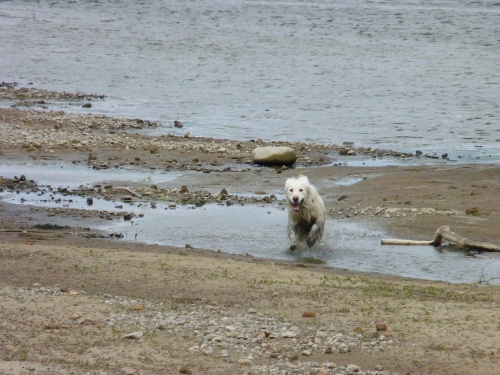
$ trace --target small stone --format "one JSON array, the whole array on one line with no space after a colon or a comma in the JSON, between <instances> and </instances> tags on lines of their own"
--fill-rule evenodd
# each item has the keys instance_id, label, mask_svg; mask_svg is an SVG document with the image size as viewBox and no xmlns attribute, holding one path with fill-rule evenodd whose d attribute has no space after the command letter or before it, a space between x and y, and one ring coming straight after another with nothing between
<instances>
[{"instance_id":1,"label":"small stone","mask_svg":"<svg viewBox=\"0 0 500 375\"><path fill-rule=\"evenodd\" d=\"M185 365L180 368L179 373L182 374L190 375L192 374L192 370L187 366Z\"/></svg>"},{"instance_id":2,"label":"small stone","mask_svg":"<svg viewBox=\"0 0 500 375\"><path fill-rule=\"evenodd\" d=\"M303 350L302 353L302 355L307 356L309 356L313 353L309 350Z\"/></svg>"},{"instance_id":3,"label":"small stone","mask_svg":"<svg viewBox=\"0 0 500 375\"><path fill-rule=\"evenodd\" d=\"M96 325L97 323L96 321L88 318L81 318L76 321L78 323L76 324L87 325Z\"/></svg>"},{"instance_id":4,"label":"small stone","mask_svg":"<svg viewBox=\"0 0 500 375\"><path fill-rule=\"evenodd\" d=\"M287 331L282 334L283 339L284 338L293 338L297 337L297 333L293 331Z\"/></svg>"},{"instance_id":5,"label":"small stone","mask_svg":"<svg viewBox=\"0 0 500 375\"><path fill-rule=\"evenodd\" d=\"M363 334L364 332L362 328L358 326L354 328L353 331L355 333L359 334Z\"/></svg>"},{"instance_id":6,"label":"small stone","mask_svg":"<svg viewBox=\"0 0 500 375\"><path fill-rule=\"evenodd\" d=\"M315 318L316 316L316 312L308 311L307 311L302 314L302 317L309 318Z\"/></svg>"},{"instance_id":7,"label":"small stone","mask_svg":"<svg viewBox=\"0 0 500 375\"><path fill-rule=\"evenodd\" d=\"M386 323L380 322L382 323L377 323L376 327L376 331L379 332L383 331L387 331L388 328Z\"/></svg>"},{"instance_id":8,"label":"small stone","mask_svg":"<svg viewBox=\"0 0 500 375\"><path fill-rule=\"evenodd\" d=\"M360 370L359 366L353 365L352 364L347 366L347 373L348 375L355 374L360 372Z\"/></svg>"},{"instance_id":9,"label":"small stone","mask_svg":"<svg viewBox=\"0 0 500 375\"><path fill-rule=\"evenodd\" d=\"M177 128L183 128L183 125L180 121L176 120L174 122L174 126Z\"/></svg>"},{"instance_id":10,"label":"small stone","mask_svg":"<svg viewBox=\"0 0 500 375\"><path fill-rule=\"evenodd\" d=\"M134 332L127 334L123 335L122 338L123 339L139 339L143 337L143 332L141 331L136 331L138 332Z\"/></svg>"},{"instance_id":11,"label":"small stone","mask_svg":"<svg viewBox=\"0 0 500 375\"><path fill-rule=\"evenodd\" d=\"M228 350L221 350L220 354L219 352L219 357L229 357L229 353Z\"/></svg>"},{"instance_id":12,"label":"small stone","mask_svg":"<svg viewBox=\"0 0 500 375\"><path fill-rule=\"evenodd\" d=\"M253 308L249 308L247 312L249 313L247 314L256 314L257 312L257 310Z\"/></svg>"},{"instance_id":13,"label":"small stone","mask_svg":"<svg viewBox=\"0 0 500 375\"><path fill-rule=\"evenodd\" d=\"M91 108L92 106L92 104L90 103L85 103L81 106L84 108Z\"/></svg>"},{"instance_id":14,"label":"small stone","mask_svg":"<svg viewBox=\"0 0 500 375\"><path fill-rule=\"evenodd\" d=\"M144 310L144 308L145 308L143 304L137 303L132 304L129 308L129 310L133 311L137 311Z\"/></svg>"},{"instance_id":15,"label":"small stone","mask_svg":"<svg viewBox=\"0 0 500 375\"><path fill-rule=\"evenodd\" d=\"M120 375L133 375L138 373L138 370L129 367L125 367L120 370Z\"/></svg>"}]
</instances>

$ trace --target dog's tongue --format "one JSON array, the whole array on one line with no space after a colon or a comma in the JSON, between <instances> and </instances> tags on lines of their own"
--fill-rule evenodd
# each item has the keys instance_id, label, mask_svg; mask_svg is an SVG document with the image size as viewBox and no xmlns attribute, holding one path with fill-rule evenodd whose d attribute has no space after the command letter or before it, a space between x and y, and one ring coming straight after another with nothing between
<instances>
[{"instance_id":1,"label":"dog's tongue","mask_svg":"<svg viewBox=\"0 0 500 375\"><path fill-rule=\"evenodd\" d=\"M300 208L300 203L296 202L298 203L292 202L292 206L295 211L298 211Z\"/></svg>"}]
</instances>

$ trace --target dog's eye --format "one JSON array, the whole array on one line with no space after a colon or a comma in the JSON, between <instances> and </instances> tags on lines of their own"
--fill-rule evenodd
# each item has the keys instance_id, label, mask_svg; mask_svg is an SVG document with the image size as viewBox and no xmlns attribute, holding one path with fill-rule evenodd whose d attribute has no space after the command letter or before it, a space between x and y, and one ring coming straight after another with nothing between
<instances>
[{"instance_id":1,"label":"dog's eye","mask_svg":"<svg viewBox=\"0 0 500 375\"><path fill-rule=\"evenodd\" d=\"M303 189L300 189L300 192L303 192Z\"/></svg>"},{"instance_id":2,"label":"dog's eye","mask_svg":"<svg viewBox=\"0 0 500 375\"><path fill-rule=\"evenodd\" d=\"M291 187L290 192L293 192L293 188L292 189Z\"/></svg>"}]
</instances>

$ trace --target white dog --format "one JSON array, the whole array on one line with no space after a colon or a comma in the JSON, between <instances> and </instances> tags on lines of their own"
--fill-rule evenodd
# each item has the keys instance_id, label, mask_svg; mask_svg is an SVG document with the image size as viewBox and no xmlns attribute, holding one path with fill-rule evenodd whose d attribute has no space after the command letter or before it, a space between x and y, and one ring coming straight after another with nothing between
<instances>
[{"instance_id":1,"label":"white dog","mask_svg":"<svg viewBox=\"0 0 500 375\"><path fill-rule=\"evenodd\" d=\"M321 241L323 233L325 221L326 211L323 200L319 195L315 187L311 184L306 176L300 174L297 178L290 178L286 180L285 187L285 193L289 211L288 233L289 237L292 242L290 249L295 250L300 242L306 241L307 245L311 247L317 242Z\"/></svg>"}]
</instances>

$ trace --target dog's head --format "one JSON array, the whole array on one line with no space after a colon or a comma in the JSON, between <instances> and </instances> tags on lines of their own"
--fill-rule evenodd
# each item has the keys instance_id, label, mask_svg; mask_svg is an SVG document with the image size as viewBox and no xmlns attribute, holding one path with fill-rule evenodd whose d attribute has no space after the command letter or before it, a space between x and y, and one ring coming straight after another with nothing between
<instances>
[{"instance_id":1,"label":"dog's head","mask_svg":"<svg viewBox=\"0 0 500 375\"><path fill-rule=\"evenodd\" d=\"M310 184L308 179L305 175L300 175L296 178L288 178L285 183L285 193L288 204L292 207L294 211L299 211L311 190Z\"/></svg>"}]
</instances>

